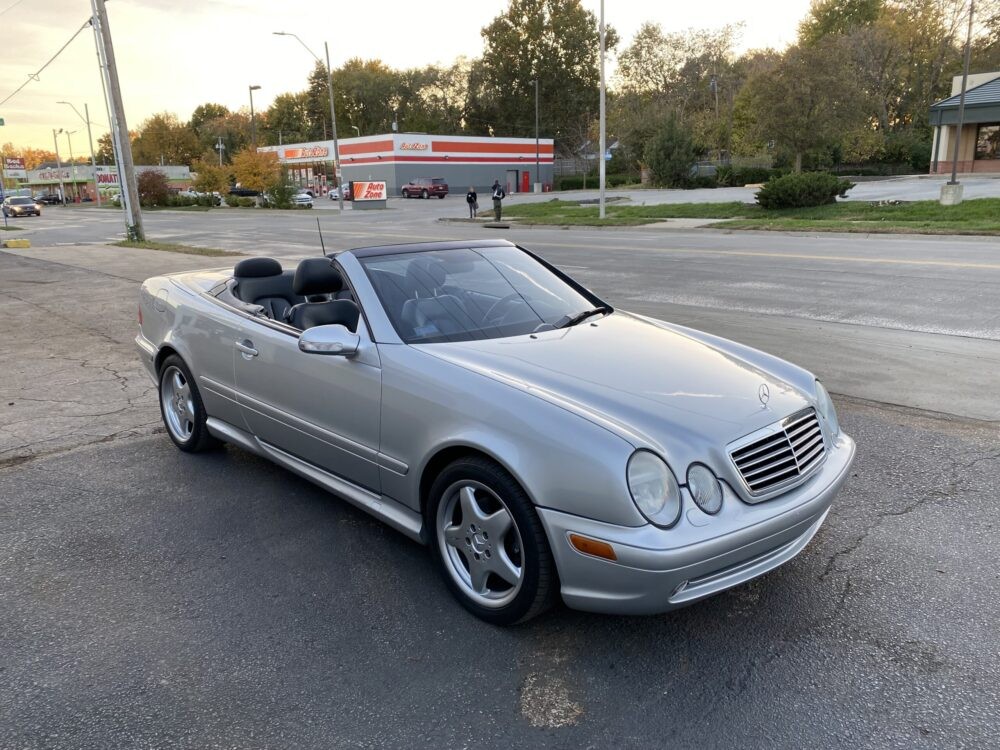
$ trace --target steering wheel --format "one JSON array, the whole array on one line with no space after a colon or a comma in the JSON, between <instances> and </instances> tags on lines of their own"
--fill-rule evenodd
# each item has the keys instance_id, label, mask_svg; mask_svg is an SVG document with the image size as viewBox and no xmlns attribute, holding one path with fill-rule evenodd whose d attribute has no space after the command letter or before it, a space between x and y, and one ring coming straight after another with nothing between
<instances>
[{"instance_id":1,"label":"steering wheel","mask_svg":"<svg viewBox=\"0 0 1000 750\"><path fill-rule=\"evenodd\" d=\"M516 301L522 301L521 295L515 292L516 293L511 293L496 301L484 315L484 320L490 323L499 324L505 316L498 316L498 320L493 320L493 315L495 311L504 306Z\"/></svg>"}]
</instances>

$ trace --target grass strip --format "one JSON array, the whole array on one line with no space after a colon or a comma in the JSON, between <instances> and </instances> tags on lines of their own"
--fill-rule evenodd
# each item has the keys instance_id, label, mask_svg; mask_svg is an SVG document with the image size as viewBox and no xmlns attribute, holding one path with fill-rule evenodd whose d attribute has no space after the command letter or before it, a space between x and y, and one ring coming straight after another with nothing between
<instances>
[{"instance_id":1,"label":"grass strip","mask_svg":"<svg viewBox=\"0 0 1000 750\"><path fill-rule=\"evenodd\" d=\"M631 205L607 205L607 219L598 219L598 207L562 200L505 207L504 214L523 224L570 226L618 226L641 225L672 218L698 218L727 220L712 226L716 228L794 231L809 231L1000 235L1000 198L966 200L957 206L943 206L936 201L921 201L887 204L857 201L845 201L813 208L766 210L757 205L740 203L688 203L641 206Z\"/></svg>"},{"instance_id":2,"label":"grass strip","mask_svg":"<svg viewBox=\"0 0 1000 750\"><path fill-rule=\"evenodd\" d=\"M163 251L196 255L214 257L243 255L241 253L212 248L207 248L167 242L152 241L148 240L140 242L124 240L113 244L120 247Z\"/></svg>"}]
</instances>

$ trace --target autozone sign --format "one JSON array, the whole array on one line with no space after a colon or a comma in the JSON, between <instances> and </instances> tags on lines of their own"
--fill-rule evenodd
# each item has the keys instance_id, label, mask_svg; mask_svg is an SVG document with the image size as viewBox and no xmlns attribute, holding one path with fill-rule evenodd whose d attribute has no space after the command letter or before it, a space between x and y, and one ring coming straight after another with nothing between
<instances>
[{"instance_id":1,"label":"autozone sign","mask_svg":"<svg viewBox=\"0 0 1000 750\"><path fill-rule=\"evenodd\" d=\"M353 181L353 200L359 201L386 200L387 196L386 182L360 181Z\"/></svg>"},{"instance_id":2,"label":"autozone sign","mask_svg":"<svg viewBox=\"0 0 1000 750\"><path fill-rule=\"evenodd\" d=\"M329 156L329 149L326 147L307 147L303 148L296 148L284 149L284 159L290 159L313 158L321 158Z\"/></svg>"},{"instance_id":3,"label":"autozone sign","mask_svg":"<svg viewBox=\"0 0 1000 750\"><path fill-rule=\"evenodd\" d=\"M400 146L400 150L404 150L423 151L429 149L429 144L425 143L415 142L410 143L402 143Z\"/></svg>"}]
</instances>

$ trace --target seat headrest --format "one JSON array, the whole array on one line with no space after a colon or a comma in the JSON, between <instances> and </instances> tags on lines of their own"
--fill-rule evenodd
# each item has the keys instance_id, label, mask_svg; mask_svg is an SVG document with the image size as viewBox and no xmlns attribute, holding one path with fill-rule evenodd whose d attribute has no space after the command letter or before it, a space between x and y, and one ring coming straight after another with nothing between
<instances>
[{"instance_id":1,"label":"seat headrest","mask_svg":"<svg viewBox=\"0 0 1000 750\"><path fill-rule=\"evenodd\" d=\"M310 258L300 261L294 276L293 289L296 294L304 296L335 293L341 291L344 286L342 275L333 265L332 261L328 258Z\"/></svg>"},{"instance_id":2,"label":"seat headrest","mask_svg":"<svg viewBox=\"0 0 1000 750\"><path fill-rule=\"evenodd\" d=\"M275 276L282 274L282 268L279 262L271 258L261 257L256 257L243 260L237 263L234 268L234 276L238 278L254 278Z\"/></svg>"},{"instance_id":3,"label":"seat headrest","mask_svg":"<svg viewBox=\"0 0 1000 750\"><path fill-rule=\"evenodd\" d=\"M407 267L406 275L408 283L419 292L423 292L438 289L443 285L446 279L446 271L440 263L426 258L418 258L411 262Z\"/></svg>"}]
</instances>

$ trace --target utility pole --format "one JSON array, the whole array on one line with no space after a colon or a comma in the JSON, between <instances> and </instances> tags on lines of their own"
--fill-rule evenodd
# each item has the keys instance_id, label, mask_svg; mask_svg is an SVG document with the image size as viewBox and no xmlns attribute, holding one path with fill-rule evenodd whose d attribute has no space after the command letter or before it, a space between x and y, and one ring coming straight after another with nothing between
<instances>
[{"instance_id":1,"label":"utility pole","mask_svg":"<svg viewBox=\"0 0 1000 750\"><path fill-rule=\"evenodd\" d=\"M958 118L955 141L953 147L952 170L951 179L947 184L951 186L958 185L957 177L958 161L961 138L961 133L964 123L965 100L971 53L971 39L973 27L974 7L974 0L970 0L968 31L964 54L964 64L960 96ZM962 199L959 193L956 203Z\"/></svg>"},{"instance_id":2,"label":"utility pole","mask_svg":"<svg viewBox=\"0 0 1000 750\"><path fill-rule=\"evenodd\" d=\"M70 158L70 162L72 173L72 181L74 189L74 192L77 192L76 187L77 180L76 179L76 168L75 159L72 148L71 136L75 131L68 131L64 129L63 131L67 136Z\"/></svg>"},{"instance_id":3,"label":"utility pole","mask_svg":"<svg viewBox=\"0 0 1000 750\"><path fill-rule=\"evenodd\" d=\"M249 91L251 118L252 144L255 151L257 147L257 143L255 119L253 101L253 91L261 89L260 85L251 85L248 87Z\"/></svg>"},{"instance_id":4,"label":"utility pole","mask_svg":"<svg viewBox=\"0 0 1000 750\"><path fill-rule=\"evenodd\" d=\"M87 127L88 141L92 167L93 169L93 180L94 184L96 205L100 208L100 195L93 144L91 129L91 123L89 117L89 108L86 102L84 105L85 109L85 116L81 115L72 103L67 101L59 101L58 104L65 104L71 107L76 114L84 121Z\"/></svg>"},{"instance_id":5,"label":"utility pole","mask_svg":"<svg viewBox=\"0 0 1000 750\"><path fill-rule=\"evenodd\" d=\"M325 55L326 59L328 91L330 103L331 119L331 126L334 146L335 176L337 183L338 190L337 190L339 210L343 212L343 190L341 189L339 176L341 168L339 153L336 124L335 105L333 88L332 83L332 69L330 65L329 51L327 42L324 42Z\"/></svg>"},{"instance_id":6,"label":"utility pole","mask_svg":"<svg viewBox=\"0 0 1000 750\"><path fill-rule=\"evenodd\" d=\"M114 144L122 190L122 199L126 213L126 235L128 240L141 242L145 240L135 170L115 59L111 34L104 0L91 0L93 13L97 28L99 54L103 60L110 102L112 140Z\"/></svg>"},{"instance_id":7,"label":"utility pole","mask_svg":"<svg viewBox=\"0 0 1000 750\"><path fill-rule=\"evenodd\" d=\"M606 145L606 101L605 60L606 33L604 11L604 0L600 2L600 25L599 29L600 39L600 102L599 125L600 134L599 141L600 154L599 175L600 196L599 201L599 218L604 219L606 215L605 186L606 178L606 163L605 159Z\"/></svg>"},{"instance_id":8,"label":"utility pole","mask_svg":"<svg viewBox=\"0 0 1000 750\"><path fill-rule=\"evenodd\" d=\"M222 137L221 135L217 137L217 143L215 147L219 154L219 163L220 169L223 165L223 155L225 148Z\"/></svg>"},{"instance_id":9,"label":"utility pole","mask_svg":"<svg viewBox=\"0 0 1000 750\"><path fill-rule=\"evenodd\" d=\"M53 128L53 135L57 165L57 174L59 179L60 191L60 200L62 205L66 204L65 195L65 189L61 169L61 163L58 146L57 135L62 132L62 129L57 130Z\"/></svg>"},{"instance_id":10,"label":"utility pole","mask_svg":"<svg viewBox=\"0 0 1000 750\"><path fill-rule=\"evenodd\" d=\"M537 74L534 81L535 93L535 128L536 150L536 164L535 181L538 185L538 193L541 189L540 160L539 117L539 80Z\"/></svg>"}]
</instances>

